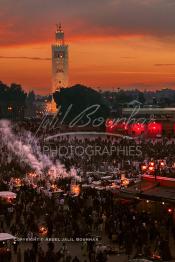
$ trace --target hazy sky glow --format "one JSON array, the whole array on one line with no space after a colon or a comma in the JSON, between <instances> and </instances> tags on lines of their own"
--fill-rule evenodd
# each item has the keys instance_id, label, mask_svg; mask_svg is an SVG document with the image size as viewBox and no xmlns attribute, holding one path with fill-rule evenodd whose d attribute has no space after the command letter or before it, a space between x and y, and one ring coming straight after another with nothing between
<instances>
[{"instance_id":1,"label":"hazy sky glow","mask_svg":"<svg viewBox=\"0 0 175 262\"><path fill-rule=\"evenodd\" d=\"M69 49L70 63L70 85L80 83L94 87L109 88L115 88L119 87L124 88L159 89L163 87L168 87L175 88L175 0L91 0L87 1L79 0L0 0L0 80L6 83L16 82L22 84L26 90L35 89L38 93L45 94L50 92L51 88L51 44L54 40L55 24L61 21L64 27L66 42L70 45Z\"/></svg>"}]
</instances>

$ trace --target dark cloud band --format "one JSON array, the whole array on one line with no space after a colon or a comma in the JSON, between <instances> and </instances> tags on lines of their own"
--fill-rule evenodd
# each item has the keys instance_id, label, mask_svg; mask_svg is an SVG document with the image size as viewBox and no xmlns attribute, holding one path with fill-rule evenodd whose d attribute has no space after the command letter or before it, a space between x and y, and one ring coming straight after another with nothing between
<instances>
[{"instance_id":1,"label":"dark cloud band","mask_svg":"<svg viewBox=\"0 0 175 262\"><path fill-rule=\"evenodd\" d=\"M50 61L52 59L50 58L35 57L31 57L19 56L0 56L0 59L17 59L32 60L46 61Z\"/></svg>"},{"instance_id":2,"label":"dark cloud band","mask_svg":"<svg viewBox=\"0 0 175 262\"><path fill-rule=\"evenodd\" d=\"M171 63L173 64L160 63L162 64L155 64L155 66L175 66L175 64Z\"/></svg>"},{"instance_id":3,"label":"dark cloud band","mask_svg":"<svg viewBox=\"0 0 175 262\"><path fill-rule=\"evenodd\" d=\"M0 6L0 23L1 27L0 34L0 46L9 45L17 45L52 41L54 27L57 20L62 21L65 26L66 35L71 39L74 37L80 37L82 38L87 36L93 38L101 36L105 38L111 36L115 37L122 36L133 36L137 35L141 36L145 35L163 39L175 36L175 21L174 17L175 11L175 4L174 0L91 0L87 1L77 0L69 0L69 6L67 5L67 1L59 0L44 1L45 3L43 6L43 0L32 0L14 1L14 4L10 1L1 1ZM10 21L7 21L7 17L10 17Z\"/></svg>"}]
</instances>

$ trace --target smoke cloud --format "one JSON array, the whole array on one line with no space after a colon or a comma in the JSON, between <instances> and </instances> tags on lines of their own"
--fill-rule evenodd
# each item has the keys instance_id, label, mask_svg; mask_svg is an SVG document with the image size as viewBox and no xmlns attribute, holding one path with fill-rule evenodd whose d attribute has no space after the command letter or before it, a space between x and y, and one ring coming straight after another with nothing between
<instances>
[{"instance_id":1,"label":"smoke cloud","mask_svg":"<svg viewBox=\"0 0 175 262\"><path fill-rule=\"evenodd\" d=\"M10 154L11 155L17 159L18 163L22 165L25 164L27 165L34 171L38 174L42 175L47 170L49 175L53 178L58 178L73 177L77 179L80 179L77 175L76 171L73 167L68 173L64 166L58 160L55 165L52 160L46 155L41 152L41 149L37 140L33 137L31 133L26 131L24 133L20 133L20 135L14 133L13 130L11 122L6 120L1 120L0 123L0 129L1 143L6 146L6 147Z\"/></svg>"}]
</instances>

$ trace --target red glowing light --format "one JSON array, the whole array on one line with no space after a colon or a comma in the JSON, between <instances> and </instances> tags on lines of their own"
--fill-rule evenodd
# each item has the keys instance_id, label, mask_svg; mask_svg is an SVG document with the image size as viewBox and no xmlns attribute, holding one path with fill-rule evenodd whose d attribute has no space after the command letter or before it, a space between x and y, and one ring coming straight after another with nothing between
<instances>
[{"instance_id":1,"label":"red glowing light","mask_svg":"<svg viewBox=\"0 0 175 262\"><path fill-rule=\"evenodd\" d=\"M112 119L108 119L107 121L106 119L106 132L110 132L108 133L114 132L114 127L115 127L114 123Z\"/></svg>"},{"instance_id":2,"label":"red glowing light","mask_svg":"<svg viewBox=\"0 0 175 262\"><path fill-rule=\"evenodd\" d=\"M113 121L109 119L109 120L106 121L106 127L110 127L113 126Z\"/></svg>"},{"instance_id":3,"label":"red glowing light","mask_svg":"<svg viewBox=\"0 0 175 262\"><path fill-rule=\"evenodd\" d=\"M128 128L127 124L123 123L124 129L127 130Z\"/></svg>"},{"instance_id":4,"label":"red glowing light","mask_svg":"<svg viewBox=\"0 0 175 262\"><path fill-rule=\"evenodd\" d=\"M155 163L154 162L150 162L149 165L150 167L154 167Z\"/></svg>"},{"instance_id":5,"label":"red glowing light","mask_svg":"<svg viewBox=\"0 0 175 262\"><path fill-rule=\"evenodd\" d=\"M110 119L109 118L106 122L106 132L113 133L119 131L126 131L127 129L127 124L124 122L122 122L120 123L114 120Z\"/></svg>"},{"instance_id":6,"label":"red glowing light","mask_svg":"<svg viewBox=\"0 0 175 262\"><path fill-rule=\"evenodd\" d=\"M131 125L131 132L135 134L136 135L141 135L145 130L145 125L141 123L135 123Z\"/></svg>"},{"instance_id":7,"label":"red glowing light","mask_svg":"<svg viewBox=\"0 0 175 262\"><path fill-rule=\"evenodd\" d=\"M154 172L154 167L153 166L149 166L149 170L150 172Z\"/></svg>"},{"instance_id":8,"label":"red glowing light","mask_svg":"<svg viewBox=\"0 0 175 262\"><path fill-rule=\"evenodd\" d=\"M149 123L147 128L148 132L148 135L151 136L156 137L154 136L161 135L162 133L162 124L158 122L153 122Z\"/></svg>"},{"instance_id":9,"label":"red glowing light","mask_svg":"<svg viewBox=\"0 0 175 262\"><path fill-rule=\"evenodd\" d=\"M160 163L161 168L162 167L166 166L165 165L165 164L162 160Z\"/></svg>"},{"instance_id":10,"label":"red glowing light","mask_svg":"<svg viewBox=\"0 0 175 262\"><path fill-rule=\"evenodd\" d=\"M141 169L142 167L142 171L144 171L148 168L147 167L146 165L142 165Z\"/></svg>"},{"instance_id":11,"label":"red glowing light","mask_svg":"<svg viewBox=\"0 0 175 262\"><path fill-rule=\"evenodd\" d=\"M173 211L173 209L172 208L168 208L168 213L172 213Z\"/></svg>"}]
</instances>

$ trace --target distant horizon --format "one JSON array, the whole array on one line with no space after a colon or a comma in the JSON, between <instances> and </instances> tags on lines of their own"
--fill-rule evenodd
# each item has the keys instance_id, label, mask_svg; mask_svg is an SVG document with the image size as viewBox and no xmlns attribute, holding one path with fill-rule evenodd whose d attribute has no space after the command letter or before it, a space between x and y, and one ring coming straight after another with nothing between
<instances>
[{"instance_id":1,"label":"distant horizon","mask_svg":"<svg viewBox=\"0 0 175 262\"><path fill-rule=\"evenodd\" d=\"M140 88L136 86L128 87L110 87L106 88L96 87L89 86L85 84L80 83L76 83L71 86L66 87L66 88L70 88L77 85L81 85L86 87L89 88L93 89L100 92L100 91L104 92L108 92L108 91L112 93L113 92L118 92L123 90L124 91L139 91L144 93L145 92L155 93L158 92L165 90L167 90L171 91L171 90L175 92L175 88L168 87L164 87L157 89L148 89L144 88L140 89ZM15 84L20 85L23 90L28 93L32 91L34 91L35 95L44 96L48 96L52 95L52 92L48 93L42 94L44 93L35 92L39 89L34 88L29 89L25 89L25 87L19 83L17 83L14 81L10 83L6 83L0 79L0 83L2 83L10 87L11 84Z\"/></svg>"}]
</instances>

